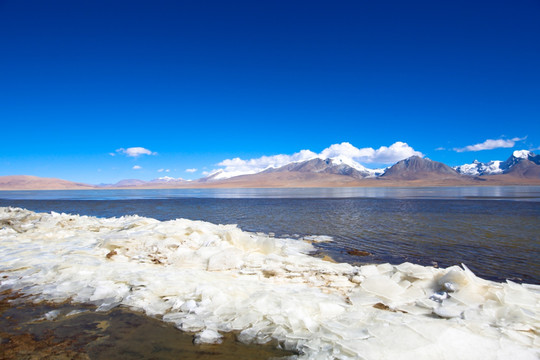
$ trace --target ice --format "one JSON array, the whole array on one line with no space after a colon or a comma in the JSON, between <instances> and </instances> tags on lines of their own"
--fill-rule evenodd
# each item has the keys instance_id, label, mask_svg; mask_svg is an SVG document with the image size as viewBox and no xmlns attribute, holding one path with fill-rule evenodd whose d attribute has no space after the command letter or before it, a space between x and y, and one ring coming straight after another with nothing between
<instances>
[{"instance_id":1,"label":"ice","mask_svg":"<svg viewBox=\"0 0 540 360\"><path fill-rule=\"evenodd\" d=\"M214 344L218 344L222 342L222 337L218 332L214 330L207 329L195 335L194 342L196 344L207 343Z\"/></svg>"},{"instance_id":2,"label":"ice","mask_svg":"<svg viewBox=\"0 0 540 360\"><path fill-rule=\"evenodd\" d=\"M305 236L304 239L310 241L319 243L320 242L331 242L334 240L333 237L325 235L308 235L310 236Z\"/></svg>"},{"instance_id":3,"label":"ice","mask_svg":"<svg viewBox=\"0 0 540 360\"><path fill-rule=\"evenodd\" d=\"M60 310L53 310L48 312L44 315L44 319L49 320L49 321L52 320L56 319L61 313Z\"/></svg>"},{"instance_id":4,"label":"ice","mask_svg":"<svg viewBox=\"0 0 540 360\"><path fill-rule=\"evenodd\" d=\"M380 297L382 300L389 301L394 301L399 299L401 294L405 293L405 289L397 284L396 282L389 278L381 275L374 275L367 278L362 282L360 286L365 290Z\"/></svg>"},{"instance_id":5,"label":"ice","mask_svg":"<svg viewBox=\"0 0 540 360\"><path fill-rule=\"evenodd\" d=\"M124 306L171 323L181 330L195 332L195 343L219 343L224 332L236 331L238 341L261 344L274 341L284 348L298 351L305 359L512 359L537 359L540 355L540 287L536 285L492 282L478 278L465 266L442 269L406 263L398 265L384 264L358 267L326 261L307 255L314 248L308 242L298 239L285 239L245 232L233 225L220 225L182 219L162 222L144 217L98 218L55 213L40 214L21 209L0 208L0 289L18 291L29 296L30 300L67 301L96 304L98 310L106 311L116 306Z\"/></svg>"}]
</instances>

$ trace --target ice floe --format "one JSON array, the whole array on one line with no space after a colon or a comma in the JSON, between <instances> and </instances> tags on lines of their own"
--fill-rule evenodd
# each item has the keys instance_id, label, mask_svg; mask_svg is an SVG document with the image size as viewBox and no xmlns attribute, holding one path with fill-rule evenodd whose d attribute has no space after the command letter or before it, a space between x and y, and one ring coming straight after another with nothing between
<instances>
[{"instance_id":1,"label":"ice floe","mask_svg":"<svg viewBox=\"0 0 540 360\"><path fill-rule=\"evenodd\" d=\"M205 222L180 219L163 222L143 217L100 218L54 213L37 213L17 208L0 208L0 290L11 289L29 295L36 301L44 300L60 302L68 300L97 305L100 311L122 305L175 324L180 330L196 332L195 343L219 343L223 332L235 331L239 341L250 343L276 342L282 347L298 351L300 359L538 359L540 355L540 286L510 282L498 283L480 279L464 266L441 269L406 263L400 265L382 264L357 267L349 264L328 262L308 255L315 248L307 241L277 238L245 232L233 225L217 225Z\"/></svg>"}]
</instances>

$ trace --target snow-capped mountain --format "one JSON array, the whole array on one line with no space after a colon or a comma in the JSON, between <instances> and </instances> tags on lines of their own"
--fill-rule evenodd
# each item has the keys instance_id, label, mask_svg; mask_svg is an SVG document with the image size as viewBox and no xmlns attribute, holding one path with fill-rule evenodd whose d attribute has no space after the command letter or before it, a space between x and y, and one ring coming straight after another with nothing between
<instances>
[{"instance_id":1,"label":"snow-capped mountain","mask_svg":"<svg viewBox=\"0 0 540 360\"><path fill-rule=\"evenodd\" d=\"M524 160L527 160L532 162L536 164L536 165L540 165L540 155L537 155L530 151L526 150L515 150L512 155L506 162L506 166L509 168Z\"/></svg>"},{"instance_id":2,"label":"snow-capped mountain","mask_svg":"<svg viewBox=\"0 0 540 360\"><path fill-rule=\"evenodd\" d=\"M451 168L442 163L416 156L410 157L400 161L391 167L384 169L370 169L345 156L340 156L329 158L318 156L302 161L291 162L280 167L270 167L258 171L228 171L220 169L197 182L210 182L218 180L225 180L236 176L257 174L294 172L307 173L322 173L349 176L358 179L372 178L397 179L409 180L427 178L450 178L464 175L476 177L485 175L510 174L521 177L537 177L536 172L540 171L540 156L526 150L517 150L505 161L497 160L483 163L476 160L472 163Z\"/></svg>"},{"instance_id":3,"label":"snow-capped mountain","mask_svg":"<svg viewBox=\"0 0 540 360\"><path fill-rule=\"evenodd\" d=\"M197 180L199 182L208 182L217 180L221 180L230 178L235 176L244 175L243 173L237 174L239 175L227 173L222 169L218 169L220 170L215 171L204 177Z\"/></svg>"},{"instance_id":4,"label":"snow-capped mountain","mask_svg":"<svg viewBox=\"0 0 540 360\"><path fill-rule=\"evenodd\" d=\"M368 178L377 177L381 175L385 172L386 168L381 168L373 169L367 168L355 161L349 158L342 156L330 158L332 164L337 166L344 165L348 166L366 175L363 177Z\"/></svg>"},{"instance_id":5,"label":"snow-capped mountain","mask_svg":"<svg viewBox=\"0 0 540 360\"><path fill-rule=\"evenodd\" d=\"M479 162L478 160L474 160L474 162L470 164L466 164L454 167L457 172L464 175L475 176L501 174L503 173L503 169L501 167L502 161L498 160L485 163Z\"/></svg>"},{"instance_id":6,"label":"snow-capped mountain","mask_svg":"<svg viewBox=\"0 0 540 360\"><path fill-rule=\"evenodd\" d=\"M322 159L318 157L310 160L299 162L291 163L278 168L271 168L267 169L262 173L283 172L299 172L322 173L350 176L359 179L376 177L383 173L385 169L368 169L350 159L343 157L341 157Z\"/></svg>"},{"instance_id":7,"label":"snow-capped mountain","mask_svg":"<svg viewBox=\"0 0 540 360\"><path fill-rule=\"evenodd\" d=\"M322 158L321 156L302 161L291 162L279 167L268 167L257 172L252 170L244 172L238 171L227 171L220 169L197 181L202 182L207 182L219 180L223 180L234 177L244 175L249 175L263 173L288 172L319 173L324 173L351 176L358 179L369 178L373 178L379 176L384 173L385 169L371 169L367 168L347 157L341 156L330 158Z\"/></svg>"},{"instance_id":8,"label":"snow-capped mountain","mask_svg":"<svg viewBox=\"0 0 540 360\"><path fill-rule=\"evenodd\" d=\"M517 150L505 161L496 160L485 163L477 161L452 168L442 163L418 156L412 156L398 162L392 166L385 169L368 169L347 156L325 157L319 155L307 156L302 160L290 162L281 161L282 166L250 167L251 166L219 169L206 176L197 180L187 180L166 176L148 181L133 179L123 180L113 185L104 185L99 187L145 187L150 188L169 187L210 186L263 187L267 186L283 187L310 184L320 186L357 186L359 180L364 180L382 184L392 182L423 181L434 181L438 184L446 182L463 184L468 181L475 183L482 181L500 182L504 184L513 184L536 183L540 178L540 156L526 150Z\"/></svg>"},{"instance_id":9,"label":"snow-capped mountain","mask_svg":"<svg viewBox=\"0 0 540 360\"><path fill-rule=\"evenodd\" d=\"M454 167L457 172L464 175L474 176L493 175L499 174L512 173L513 168L520 163L520 168L526 167L530 167L534 168L535 165L540 165L540 155L536 155L532 152L527 150L515 150L512 154L506 161L499 161L499 160L483 163L476 160L470 164L466 164Z\"/></svg>"}]
</instances>

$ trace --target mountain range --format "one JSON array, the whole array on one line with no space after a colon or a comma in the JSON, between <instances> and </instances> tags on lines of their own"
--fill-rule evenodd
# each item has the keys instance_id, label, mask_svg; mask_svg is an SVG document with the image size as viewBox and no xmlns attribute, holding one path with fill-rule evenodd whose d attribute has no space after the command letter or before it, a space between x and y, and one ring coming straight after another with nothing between
<instances>
[{"instance_id":1,"label":"mountain range","mask_svg":"<svg viewBox=\"0 0 540 360\"><path fill-rule=\"evenodd\" d=\"M162 177L149 181L134 179L126 179L113 184L90 185L58 179L29 176L0 176L0 190L55 189L140 188L182 188L229 187L332 187L355 186L424 186L491 185L519 185L523 184L540 185L540 156L526 150L517 150L505 161L492 161L485 163L477 161L452 168L443 163L416 156L412 156L384 169L369 169L349 158L339 157L322 159L318 157L304 161L292 162L281 167L265 169L257 173L232 176L223 170L216 171L203 178L195 180L185 180L180 178Z\"/></svg>"},{"instance_id":2,"label":"mountain range","mask_svg":"<svg viewBox=\"0 0 540 360\"><path fill-rule=\"evenodd\" d=\"M491 161L487 163L483 163L475 160L473 163L455 167L454 169L461 174L473 176L480 176L502 174L513 174L522 177L529 177L534 178L540 176L540 156L526 150L517 150L505 161Z\"/></svg>"}]
</instances>

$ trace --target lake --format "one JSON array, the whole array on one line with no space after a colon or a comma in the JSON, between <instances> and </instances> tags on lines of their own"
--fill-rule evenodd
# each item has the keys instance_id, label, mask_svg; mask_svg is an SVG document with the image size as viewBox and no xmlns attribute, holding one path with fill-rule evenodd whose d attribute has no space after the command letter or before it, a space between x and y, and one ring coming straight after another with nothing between
<instances>
[{"instance_id":1,"label":"lake","mask_svg":"<svg viewBox=\"0 0 540 360\"><path fill-rule=\"evenodd\" d=\"M46 191L0 191L0 206L13 206L41 212L60 212L101 217L117 217L134 214L161 220L184 218L220 224L237 224L242 230L272 234L277 237L302 238L321 235L331 237L332 241L314 243L319 252L328 255L337 261L358 264L389 262L395 264L407 262L440 267L465 264L480 277L501 281L509 279L519 282L540 284L540 268L537 260L540 253L540 187L517 187L342 188L300 189L196 189L124 190Z\"/></svg>"}]
</instances>

